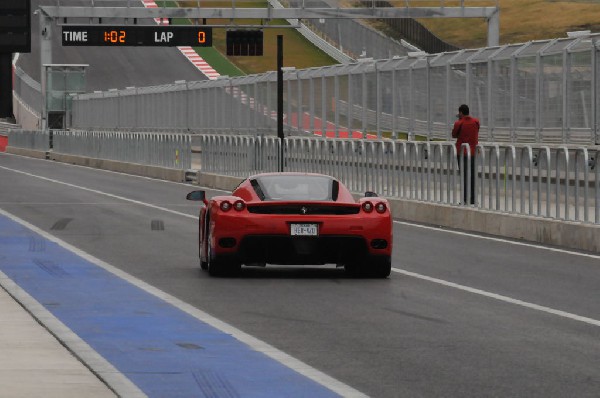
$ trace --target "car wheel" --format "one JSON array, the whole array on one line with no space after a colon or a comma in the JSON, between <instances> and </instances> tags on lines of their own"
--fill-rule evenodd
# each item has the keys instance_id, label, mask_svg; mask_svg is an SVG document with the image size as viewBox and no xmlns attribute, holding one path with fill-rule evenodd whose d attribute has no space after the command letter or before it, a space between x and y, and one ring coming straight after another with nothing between
<instances>
[{"instance_id":1,"label":"car wheel","mask_svg":"<svg viewBox=\"0 0 600 398\"><path fill-rule=\"evenodd\" d=\"M377 258L372 258L370 263L369 276L376 278L386 278L390 275L391 271L391 257L379 257Z\"/></svg>"},{"instance_id":2,"label":"car wheel","mask_svg":"<svg viewBox=\"0 0 600 398\"><path fill-rule=\"evenodd\" d=\"M223 267L221 263L218 258L214 257L211 248L210 241L210 237L207 246L207 270L211 276L222 276L223 272Z\"/></svg>"},{"instance_id":3,"label":"car wheel","mask_svg":"<svg viewBox=\"0 0 600 398\"><path fill-rule=\"evenodd\" d=\"M213 259L209 259L207 266L208 271L211 276L226 276L226 271L225 266L222 262L215 258Z\"/></svg>"},{"instance_id":4,"label":"car wheel","mask_svg":"<svg viewBox=\"0 0 600 398\"><path fill-rule=\"evenodd\" d=\"M200 266L202 270L207 270L208 268L208 262L204 261L203 262L201 258L200 261Z\"/></svg>"},{"instance_id":5,"label":"car wheel","mask_svg":"<svg viewBox=\"0 0 600 398\"><path fill-rule=\"evenodd\" d=\"M219 256L213 255L209 243L208 248L208 256L207 268L210 276L218 276L223 277L236 275L241 269L241 265L229 259L225 259Z\"/></svg>"}]
</instances>

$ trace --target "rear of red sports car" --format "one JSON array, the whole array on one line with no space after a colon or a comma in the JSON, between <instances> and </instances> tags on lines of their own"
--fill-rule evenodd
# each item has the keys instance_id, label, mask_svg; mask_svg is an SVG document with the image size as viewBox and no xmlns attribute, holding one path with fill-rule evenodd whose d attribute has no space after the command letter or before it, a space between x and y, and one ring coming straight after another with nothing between
<instances>
[{"instance_id":1,"label":"rear of red sports car","mask_svg":"<svg viewBox=\"0 0 600 398\"><path fill-rule=\"evenodd\" d=\"M219 270L239 268L240 264L251 265L280 264L293 265L314 265L331 263L344 266L350 274L384 277L390 274L392 245L392 220L387 200L375 196L362 198L357 202L343 185L332 177L316 174L281 173L254 175L241 183L230 196L214 196L208 204L206 216L201 217L201 255L212 274L220 274Z\"/></svg>"}]
</instances>

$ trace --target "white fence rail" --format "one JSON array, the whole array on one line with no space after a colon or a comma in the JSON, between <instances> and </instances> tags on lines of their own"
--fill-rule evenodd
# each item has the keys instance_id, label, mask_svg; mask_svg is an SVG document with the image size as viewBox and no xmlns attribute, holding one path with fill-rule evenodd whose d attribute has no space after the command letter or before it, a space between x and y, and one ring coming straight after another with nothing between
<instances>
[{"instance_id":1,"label":"white fence rail","mask_svg":"<svg viewBox=\"0 0 600 398\"><path fill-rule=\"evenodd\" d=\"M476 207L483 210L600 224L600 169L597 163L600 149L584 147L491 144L477 146L475 160L475 187ZM383 196L453 205L458 205L462 199L464 173L469 167L459 169L454 142L427 142L383 140L355 140L290 137L284 140L283 163L285 171L315 172L336 176L354 192L375 191ZM202 172L244 177L254 173L278 171L281 158L281 141L276 137L201 135L200 139ZM461 159L468 165L473 159Z\"/></svg>"},{"instance_id":2,"label":"white fence rail","mask_svg":"<svg viewBox=\"0 0 600 398\"><path fill-rule=\"evenodd\" d=\"M450 205L460 205L465 189L470 195L470 184L464 185L464 172L468 173L470 162L475 161L475 207L483 210L594 224L600 224L600 147L493 144L478 144L474 160L470 156L459 160L468 167L458 167L457 152L454 142L428 142L364 139L328 139L312 137L287 137L283 141L273 136L208 135L77 131L54 131L52 152L187 170L194 164L200 172L242 177L258 173L279 171L281 166L287 171L324 173L337 177L354 192L374 191L383 196ZM10 130L9 146L48 151L49 134L41 132ZM200 154L192 153L192 142Z\"/></svg>"},{"instance_id":3,"label":"white fence rail","mask_svg":"<svg viewBox=\"0 0 600 398\"><path fill-rule=\"evenodd\" d=\"M112 160L147 165L186 170L191 169L192 139L190 134L105 132L97 131L33 131L11 130L9 134L8 145L12 147L45 151L51 150L55 153L73 155L98 159Z\"/></svg>"}]
</instances>

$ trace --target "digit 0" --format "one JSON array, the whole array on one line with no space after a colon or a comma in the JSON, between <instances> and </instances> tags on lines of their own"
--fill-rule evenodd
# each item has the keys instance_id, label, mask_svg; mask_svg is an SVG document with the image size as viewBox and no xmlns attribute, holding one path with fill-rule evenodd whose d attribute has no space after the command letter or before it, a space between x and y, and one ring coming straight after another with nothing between
<instances>
[{"instance_id":1,"label":"digit 0","mask_svg":"<svg viewBox=\"0 0 600 398\"><path fill-rule=\"evenodd\" d=\"M198 33L198 43L205 43L206 41L206 32L202 31L201 31L199 32Z\"/></svg>"}]
</instances>

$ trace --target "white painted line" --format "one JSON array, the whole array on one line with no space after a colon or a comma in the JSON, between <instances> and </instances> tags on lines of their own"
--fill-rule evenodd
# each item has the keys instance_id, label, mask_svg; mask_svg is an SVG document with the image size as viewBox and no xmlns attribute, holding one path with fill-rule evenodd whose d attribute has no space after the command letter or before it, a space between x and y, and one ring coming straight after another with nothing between
<instances>
[{"instance_id":1,"label":"white painted line","mask_svg":"<svg viewBox=\"0 0 600 398\"><path fill-rule=\"evenodd\" d=\"M13 169L2 166L0 166L0 169L11 171L50 182L86 191L120 200L155 209L181 216L193 219L198 219L198 215L192 215L179 212L170 209L131 199L101 191L84 187L78 185L72 184L49 178L36 175L18 170Z\"/></svg>"},{"instance_id":2,"label":"white painted line","mask_svg":"<svg viewBox=\"0 0 600 398\"><path fill-rule=\"evenodd\" d=\"M475 294L494 299L508 303L562 317L596 326L600 326L600 320L596 320L594 319L539 305L508 297L474 288L435 278L423 275L409 271L396 268L392 268L393 272L442 285Z\"/></svg>"},{"instance_id":3,"label":"white painted line","mask_svg":"<svg viewBox=\"0 0 600 398\"><path fill-rule=\"evenodd\" d=\"M88 170L104 173L116 174L128 177L147 180L168 184L183 185L193 187L198 187L190 183L165 180L139 175L132 174L89 166L80 165L76 164L66 163L56 161L53 163L59 166L81 168ZM49 160L43 159L33 158L28 156L9 153L4 152L0 152L0 156L12 156L21 158L26 159L33 162L46 162ZM17 171L15 170L0 166L0 168L4 168L8 170Z\"/></svg>"},{"instance_id":4,"label":"white painted line","mask_svg":"<svg viewBox=\"0 0 600 398\"><path fill-rule=\"evenodd\" d=\"M543 246L525 242L520 242L501 238L478 235L473 233L457 231L448 229L418 224L409 222L394 220L393 222L397 224L442 232L452 234L471 237L486 240L526 247L573 255L595 259L600 259L600 255L597 255L572 251L565 249L556 248Z\"/></svg>"},{"instance_id":5,"label":"white painted line","mask_svg":"<svg viewBox=\"0 0 600 398\"><path fill-rule=\"evenodd\" d=\"M0 214L5 216L49 240L72 252L82 258L98 266L172 305L201 321L223 332L231 335L238 340L289 368L344 397L366 397L366 395L348 385L341 382L259 339L252 336L186 303L155 287L150 285L115 267L83 251L21 219L1 209ZM73 187L78 187L70 184L64 184ZM90 190L99 193L99 191ZM184 214L180 215L189 216Z\"/></svg>"}]
</instances>

